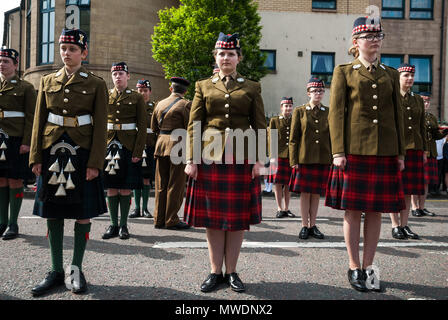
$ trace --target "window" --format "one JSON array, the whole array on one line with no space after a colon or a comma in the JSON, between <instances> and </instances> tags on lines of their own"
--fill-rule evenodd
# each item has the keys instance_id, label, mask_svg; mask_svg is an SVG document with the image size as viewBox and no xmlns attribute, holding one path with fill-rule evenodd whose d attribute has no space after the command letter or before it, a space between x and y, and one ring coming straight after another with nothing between
<instances>
[{"instance_id":1,"label":"window","mask_svg":"<svg viewBox=\"0 0 448 320\"><path fill-rule=\"evenodd\" d=\"M335 54L333 53L316 52L312 52L311 63L311 75L324 81L328 85L330 85L335 64Z\"/></svg>"},{"instance_id":2,"label":"window","mask_svg":"<svg viewBox=\"0 0 448 320\"><path fill-rule=\"evenodd\" d=\"M402 64L404 60L404 56L402 55L396 55L385 54L381 55L381 63L382 63L390 67L392 67L396 69L398 68L400 64Z\"/></svg>"},{"instance_id":3,"label":"window","mask_svg":"<svg viewBox=\"0 0 448 320\"><path fill-rule=\"evenodd\" d=\"M433 0L411 0L410 7L410 19L426 19L430 20L433 19Z\"/></svg>"},{"instance_id":4,"label":"window","mask_svg":"<svg viewBox=\"0 0 448 320\"><path fill-rule=\"evenodd\" d=\"M330 9L335 10L336 8L336 0L313 0L312 3L312 9Z\"/></svg>"},{"instance_id":5,"label":"window","mask_svg":"<svg viewBox=\"0 0 448 320\"><path fill-rule=\"evenodd\" d=\"M402 19L404 18L404 7L405 1L403 0L382 0L382 16L383 18Z\"/></svg>"},{"instance_id":6,"label":"window","mask_svg":"<svg viewBox=\"0 0 448 320\"><path fill-rule=\"evenodd\" d=\"M416 70L415 74L414 85L412 89L413 91L418 93L423 92L432 92L432 56L409 56L409 62L411 65L415 65Z\"/></svg>"},{"instance_id":7,"label":"window","mask_svg":"<svg viewBox=\"0 0 448 320\"><path fill-rule=\"evenodd\" d=\"M54 62L54 44L55 22L55 0L40 0L40 13L41 21L40 25L41 29L40 36L40 41L39 60L40 64L50 64Z\"/></svg>"},{"instance_id":8,"label":"window","mask_svg":"<svg viewBox=\"0 0 448 320\"><path fill-rule=\"evenodd\" d=\"M27 70L30 66L31 60L31 53L30 49L31 45L31 0L27 0L26 7L26 68Z\"/></svg>"},{"instance_id":9,"label":"window","mask_svg":"<svg viewBox=\"0 0 448 320\"><path fill-rule=\"evenodd\" d=\"M66 13L66 28L71 29L75 28L83 30L87 35L88 39L90 39L90 0L66 0L66 7L72 6ZM83 65L88 63L88 57L87 60L83 61ZM91 40L88 40L89 45Z\"/></svg>"},{"instance_id":10,"label":"window","mask_svg":"<svg viewBox=\"0 0 448 320\"><path fill-rule=\"evenodd\" d=\"M260 52L266 56L266 59L264 65L269 71L275 71L276 69L276 50L261 50L262 51Z\"/></svg>"}]
</instances>

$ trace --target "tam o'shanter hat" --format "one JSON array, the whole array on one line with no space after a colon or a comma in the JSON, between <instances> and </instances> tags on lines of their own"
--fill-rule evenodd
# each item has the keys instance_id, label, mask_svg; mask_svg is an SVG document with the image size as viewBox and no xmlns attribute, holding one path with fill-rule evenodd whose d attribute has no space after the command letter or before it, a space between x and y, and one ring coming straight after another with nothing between
<instances>
[{"instance_id":1,"label":"tam o'shanter hat","mask_svg":"<svg viewBox=\"0 0 448 320\"><path fill-rule=\"evenodd\" d=\"M381 32L382 30L381 22L379 20L372 19L368 17L358 17L354 22L352 33L352 36L355 35L367 32ZM374 23L377 22L379 23Z\"/></svg>"},{"instance_id":2,"label":"tam o'shanter hat","mask_svg":"<svg viewBox=\"0 0 448 320\"><path fill-rule=\"evenodd\" d=\"M87 49L87 34L83 31L79 29L66 29L64 28L60 36L59 40L59 44L66 43L78 45L82 49Z\"/></svg>"},{"instance_id":3,"label":"tam o'shanter hat","mask_svg":"<svg viewBox=\"0 0 448 320\"><path fill-rule=\"evenodd\" d=\"M240 49L240 42L239 35L238 33L230 34L225 34L221 32L220 33L218 39L215 45L215 49Z\"/></svg>"},{"instance_id":4,"label":"tam o'shanter hat","mask_svg":"<svg viewBox=\"0 0 448 320\"><path fill-rule=\"evenodd\" d=\"M282 97L280 105L281 103L281 105L286 104L293 104L293 97Z\"/></svg>"},{"instance_id":5,"label":"tam o'shanter hat","mask_svg":"<svg viewBox=\"0 0 448 320\"><path fill-rule=\"evenodd\" d=\"M307 89L312 88L324 88L325 86L324 82L320 79L313 77L311 77L307 84Z\"/></svg>"},{"instance_id":6,"label":"tam o'shanter hat","mask_svg":"<svg viewBox=\"0 0 448 320\"><path fill-rule=\"evenodd\" d=\"M111 72L118 71L124 71L128 73L129 73L127 64L124 62L121 62L117 63L113 63L111 68Z\"/></svg>"},{"instance_id":7,"label":"tam o'shanter hat","mask_svg":"<svg viewBox=\"0 0 448 320\"><path fill-rule=\"evenodd\" d=\"M408 72L415 73L415 66L407 63L403 63L401 64L400 64L397 70L401 73L402 72Z\"/></svg>"},{"instance_id":8,"label":"tam o'shanter hat","mask_svg":"<svg viewBox=\"0 0 448 320\"><path fill-rule=\"evenodd\" d=\"M5 48L1 48L0 51L0 56L5 57L7 57L12 59L16 62L20 61L19 60L19 53L14 49Z\"/></svg>"},{"instance_id":9,"label":"tam o'shanter hat","mask_svg":"<svg viewBox=\"0 0 448 320\"><path fill-rule=\"evenodd\" d=\"M170 80L172 82L180 84L185 86L189 86L190 84L190 82L188 80L181 77L171 77Z\"/></svg>"},{"instance_id":10,"label":"tam o'shanter hat","mask_svg":"<svg viewBox=\"0 0 448 320\"><path fill-rule=\"evenodd\" d=\"M151 89L151 85L149 81L150 80L141 79L143 80L138 80L137 84L136 85L137 88L147 88Z\"/></svg>"}]
</instances>

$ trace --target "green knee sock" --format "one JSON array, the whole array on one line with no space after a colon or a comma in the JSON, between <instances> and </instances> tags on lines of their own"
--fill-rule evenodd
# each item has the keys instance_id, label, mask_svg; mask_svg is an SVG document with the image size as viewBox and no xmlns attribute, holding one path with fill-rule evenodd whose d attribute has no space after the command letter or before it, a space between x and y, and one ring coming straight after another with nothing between
<instances>
[{"instance_id":1,"label":"green knee sock","mask_svg":"<svg viewBox=\"0 0 448 320\"><path fill-rule=\"evenodd\" d=\"M140 209L140 201L142 194L142 190L140 189L137 189L133 190L135 204L135 208L138 209ZM143 200L144 202L144 199Z\"/></svg>"},{"instance_id":2,"label":"green knee sock","mask_svg":"<svg viewBox=\"0 0 448 320\"><path fill-rule=\"evenodd\" d=\"M149 198L150 186L148 185L144 185L142 191L142 202L143 202L142 206L143 210L147 209L148 200Z\"/></svg>"},{"instance_id":3,"label":"green knee sock","mask_svg":"<svg viewBox=\"0 0 448 320\"><path fill-rule=\"evenodd\" d=\"M63 219L47 219L48 234L48 238L50 247L52 264L52 271L60 272L64 272L63 265L63 245L64 223Z\"/></svg>"},{"instance_id":4,"label":"green knee sock","mask_svg":"<svg viewBox=\"0 0 448 320\"><path fill-rule=\"evenodd\" d=\"M113 226L118 226L118 214L119 196L117 195L115 196L108 196L107 198L108 202L108 206L110 217L111 222Z\"/></svg>"},{"instance_id":5,"label":"green knee sock","mask_svg":"<svg viewBox=\"0 0 448 320\"><path fill-rule=\"evenodd\" d=\"M120 227L122 226L126 226L129 212L130 205L131 195L123 196L125 195L121 195L119 196L120 200L120 215L121 213L120 220Z\"/></svg>"},{"instance_id":6,"label":"green knee sock","mask_svg":"<svg viewBox=\"0 0 448 320\"><path fill-rule=\"evenodd\" d=\"M9 200L10 208L10 218L8 223L9 225L16 224L17 224L19 214L22 202L24 196L23 192L24 188L22 186L21 188L13 189L9 189L9 196L10 202Z\"/></svg>"},{"instance_id":7,"label":"green knee sock","mask_svg":"<svg viewBox=\"0 0 448 320\"><path fill-rule=\"evenodd\" d=\"M8 225L8 218L9 198L9 187L5 186L7 187L1 187L0 190L0 224Z\"/></svg>"},{"instance_id":8,"label":"green knee sock","mask_svg":"<svg viewBox=\"0 0 448 320\"><path fill-rule=\"evenodd\" d=\"M74 250L73 255L72 264L78 267L81 272L82 270L82 263L87 241L89 238L89 234L91 227L91 223L83 224L75 223L74 233Z\"/></svg>"}]
</instances>

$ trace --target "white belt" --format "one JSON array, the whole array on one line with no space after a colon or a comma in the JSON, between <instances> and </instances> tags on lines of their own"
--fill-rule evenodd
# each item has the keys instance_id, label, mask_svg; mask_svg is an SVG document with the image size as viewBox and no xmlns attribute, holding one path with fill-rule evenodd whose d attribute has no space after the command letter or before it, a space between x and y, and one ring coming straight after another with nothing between
<instances>
[{"instance_id":1,"label":"white belt","mask_svg":"<svg viewBox=\"0 0 448 320\"><path fill-rule=\"evenodd\" d=\"M92 123L92 120L90 115L85 115L73 117L66 117L58 115L51 113L49 113L47 121L54 124L61 126L68 127L77 127L87 125Z\"/></svg>"},{"instance_id":2,"label":"white belt","mask_svg":"<svg viewBox=\"0 0 448 320\"><path fill-rule=\"evenodd\" d=\"M146 132L147 130L147 134L153 133L152 129L151 128L147 128Z\"/></svg>"},{"instance_id":3,"label":"white belt","mask_svg":"<svg viewBox=\"0 0 448 320\"><path fill-rule=\"evenodd\" d=\"M121 124L117 124L109 123L107 125L107 129L110 130L134 130L137 128L136 123Z\"/></svg>"},{"instance_id":4,"label":"white belt","mask_svg":"<svg viewBox=\"0 0 448 320\"><path fill-rule=\"evenodd\" d=\"M11 111L0 111L0 119L6 118L21 117L25 117L25 114L23 112Z\"/></svg>"}]
</instances>

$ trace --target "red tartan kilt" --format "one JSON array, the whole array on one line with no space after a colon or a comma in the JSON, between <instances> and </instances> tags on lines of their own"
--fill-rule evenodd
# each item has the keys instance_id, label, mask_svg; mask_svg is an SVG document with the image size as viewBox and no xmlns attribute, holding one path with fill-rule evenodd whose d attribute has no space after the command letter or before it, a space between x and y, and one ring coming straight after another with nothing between
<instances>
[{"instance_id":1,"label":"red tartan kilt","mask_svg":"<svg viewBox=\"0 0 448 320\"><path fill-rule=\"evenodd\" d=\"M424 164L425 174L425 184L433 185L437 185L439 181L438 174L438 163L436 158L428 158L426 164Z\"/></svg>"},{"instance_id":2,"label":"red tartan kilt","mask_svg":"<svg viewBox=\"0 0 448 320\"><path fill-rule=\"evenodd\" d=\"M271 173L268 182L280 185L289 185L290 181L292 177L292 168L290 167L289 160L288 158L278 158L277 163L279 164L276 166L276 170L277 169L275 173L272 173L275 171L272 164L271 165Z\"/></svg>"},{"instance_id":3,"label":"red tartan kilt","mask_svg":"<svg viewBox=\"0 0 448 320\"><path fill-rule=\"evenodd\" d=\"M405 208L405 205L401 174L396 156L372 156L348 155L346 169L342 170L338 167L332 165L330 171L326 196L325 205L340 210L351 210L367 212L377 212L384 213L399 212Z\"/></svg>"},{"instance_id":4,"label":"red tartan kilt","mask_svg":"<svg viewBox=\"0 0 448 320\"><path fill-rule=\"evenodd\" d=\"M184 213L184 221L191 226L198 227L202 227L227 231L231 231L250 230L250 225L260 223L262 218L261 197L261 186L258 178L252 180L252 169L253 165L247 164L234 164L230 165L222 164L212 164L210 165L202 164L198 166L198 175L197 180L189 178L187 187L186 198Z\"/></svg>"},{"instance_id":5,"label":"red tartan kilt","mask_svg":"<svg viewBox=\"0 0 448 320\"><path fill-rule=\"evenodd\" d=\"M409 195L425 195L425 172L423 158L423 150L407 150L405 158L405 168L402 173L402 177L404 194Z\"/></svg>"},{"instance_id":6,"label":"red tartan kilt","mask_svg":"<svg viewBox=\"0 0 448 320\"><path fill-rule=\"evenodd\" d=\"M294 170L294 176L292 176L290 186L290 190L297 193L305 193L318 194L324 197L327 188L330 169L330 165L320 164L299 164L299 168L296 170Z\"/></svg>"}]
</instances>

